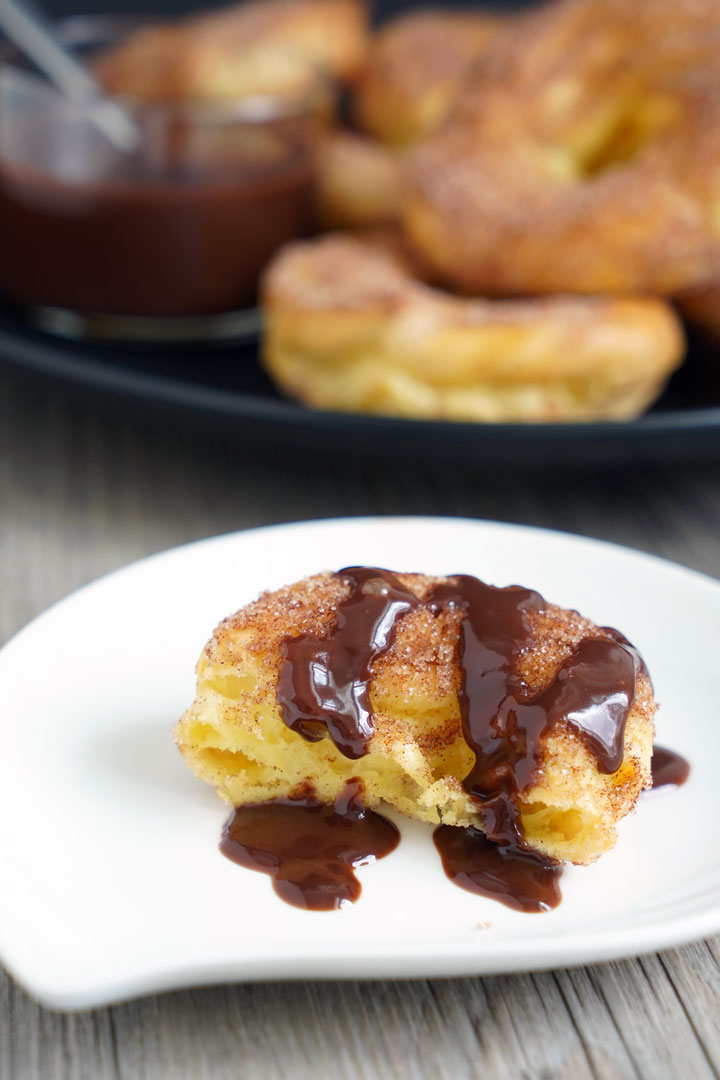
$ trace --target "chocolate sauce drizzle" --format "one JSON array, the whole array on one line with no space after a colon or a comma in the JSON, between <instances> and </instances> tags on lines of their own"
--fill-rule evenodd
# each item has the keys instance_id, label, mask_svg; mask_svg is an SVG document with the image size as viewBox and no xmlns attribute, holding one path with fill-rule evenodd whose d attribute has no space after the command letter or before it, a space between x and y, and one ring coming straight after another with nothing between
<instances>
[{"instance_id":1,"label":"chocolate sauce drizzle","mask_svg":"<svg viewBox=\"0 0 720 1080\"><path fill-rule=\"evenodd\" d=\"M281 664L277 696L285 724L308 741L318 741L327 732L341 753L353 760L366 755L374 730L369 688L373 662L392 646L398 617L417 605L419 600L388 571L365 567L351 567L339 572L338 576L351 585L350 595L338 605L335 625L323 639L304 637L284 640L281 645Z\"/></svg>"},{"instance_id":2,"label":"chocolate sauce drizzle","mask_svg":"<svg viewBox=\"0 0 720 1080\"><path fill-rule=\"evenodd\" d=\"M463 785L492 814L491 802L500 797L506 805L532 782L546 736L562 722L572 727L593 753L602 772L616 772L623 758L625 724L635 693L636 662L632 653L614 640L585 638L560 668L553 683L541 693L533 693L515 672L518 657L533 644L527 613L544 609L546 603L538 593L517 587L497 589L468 576L458 576L458 586L441 586L432 598L465 608L461 640L462 687L459 697L465 739L477 757ZM496 815L505 819L508 809L499 809Z\"/></svg>"},{"instance_id":3,"label":"chocolate sauce drizzle","mask_svg":"<svg viewBox=\"0 0 720 1080\"><path fill-rule=\"evenodd\" d=\"M547 607L540 593L517 586L495 588L467 575L459 575L433 588L425 601L435 613L454 607L463 613L458 651L463 676L458 696L464 737L476 760L462 784L476 805L484 830L439 826L433 836L447 874L457 884L523 911L545 911L559 904L561 865L529 849L523 834L519 805L523 794L533 783L548 735L561 726L568 727L581 739L604 773L614 773L623 761L626 721L635 697L637 674L645 667L638 652L618 630L603 628L603 637L584 638L561 665L552 683L538 693L519 674L519 659L534 644L529 616ZM377 568L350 567L338 574L351 590L338 607L335 622L323 638L305 637L284 640L277 696L284 722L306 740L315 741L328 734L342 754L354 760L368 753L374 727L369 688L374 663L394 644L397 620L422 602L391 573ZM388 853L398 844L394 826L363 808L359 781L353 781L333 807L318 803L309 788L292 799L238 809L226 828L222 849L231 859L273 874L276 892L293 904L325 910L356 898L360 890L351 866ZM689 766L679 757L656 747L654 762L655 786L683 782ZM394 830L392 843L385 829ZM313 821L309 832L302 823Z\"/></svg>"},{"instance_id":4,"label":"chocolate sauce drizzle","mask_svg":"<svg viewBox=\"0 0 720 1080\"><path fill-rule=\"evenodd\" d=\"M433 602L461 607L464 611L460 644L463 678L459 698L464 737L476 760L462 786L476 801L486 838L505 850L499 853L477 836L461 846L442 826L434 835L447 873L459 884L525 910L546 910L559 902L559 865L528 850L522 830L518 802L523 791L532 783L548 734L563 722L572 728L594 755L602 772L615 772L623 760L625 723L634 698L637 662L632 652L616 640L584 638L560 667L552 684L540 693L533 692L517 673L518 659L533 644L528 614L545 609L545 600L536 592L515 586L499 590L469 576L458 575L453 583L434 589ZM468 853L471 848L477 855L477 870L468 873ZM498 896L498 875L505 881L504 891Z\"/></svg>"},{"instance_id":5,"label":"chocolate sauce drizzle","mask_svg":"<svg viewBox=\"0 0 720 1080\"><path fill-rule=\"evenodd\" d=\"M362 800L363 784L355 778L347 783L333 805L319 802L310 785L305 785L293 797L237 807L225 826L219 850L231 860L245 867L262 871L272 876L275 892L288 903L309 910L332 910L353 902L360 896L361 886L353 872L353 868L377 860L390 853L399 843L399 832L391 822L365 807Z\"/></svg>"}]
</instances>

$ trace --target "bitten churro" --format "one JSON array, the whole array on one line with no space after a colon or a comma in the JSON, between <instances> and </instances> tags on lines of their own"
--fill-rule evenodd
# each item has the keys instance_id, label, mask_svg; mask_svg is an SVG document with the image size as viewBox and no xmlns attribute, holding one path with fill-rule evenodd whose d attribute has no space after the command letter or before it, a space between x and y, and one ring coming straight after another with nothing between
<instances>
[{"instance_id":1,"label":"bitten churro","mask_svg":"<svg viewBox=\"0 0 720 1080\"><path fill-rule=\"evenodd\" d=\"M349 781L361 783L367 807L386 803L423 822L476 830L502 846L554 860L589 863L613 845L619 820L632 809L643 787L649 786L655 704L650 681L637 653L620 634L546 602L538 593L520 587L494 588L466 575L442 578L362 568L318 575L261 597L220 624L198 662L197 698L176 728L178 745L191 768L236 807L305 798L309 789L322 805L338 801Z\"/></svg>"}]
</instances>

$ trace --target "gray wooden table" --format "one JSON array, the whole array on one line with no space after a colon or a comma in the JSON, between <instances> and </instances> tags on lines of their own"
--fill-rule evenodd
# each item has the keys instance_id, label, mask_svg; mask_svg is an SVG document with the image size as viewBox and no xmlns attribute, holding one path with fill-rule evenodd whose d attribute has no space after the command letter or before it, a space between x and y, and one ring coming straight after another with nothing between
<instances>
[{"instance_id":1,"label":"gray wooden table","mask_svg":"<svg viewBox=\"0 0 720 1080\"><path fill-rule=\"evenodd\" d=\"M72 1016L53 1015L33 1003L0 971L0 1080L88 1080L158 1078L198 1080L324 1077L563 1080L683 1077L692 1080L717 1075L720 1068L720 943L719 939L632 961L535 975L409 982L262 984L184 991ZM526 474L503 478L481 468L454 472L425 465L363 464L337 460L307 465L293 452L285 462L268 460L246 449L137 425L131 417L110 418L90 407L72 406L18 385L0 371L0 640L5 640L35 614L82 583L149 553L205 536L268 523L345 515L402 513L453 514L543 525L622 542L720 577L720 464L678 467L667 461L639 474L632 466L603 475Z\"/></svg>"}]
</instances>

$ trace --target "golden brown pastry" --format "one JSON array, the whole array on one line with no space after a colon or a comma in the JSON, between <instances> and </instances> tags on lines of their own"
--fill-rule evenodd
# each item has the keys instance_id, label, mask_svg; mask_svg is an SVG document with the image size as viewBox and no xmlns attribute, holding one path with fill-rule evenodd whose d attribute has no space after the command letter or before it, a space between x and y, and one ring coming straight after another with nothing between
<instances>
[{"instance_id":1,"label":"golden brown pastry","mask_svg":"<svg viewBox=\"0 0 720 1080\"><path fill-rule=\"evenodd\" d=\"M332 803L350 778L361 779L369 807L384 802L421 821L488 830L499 799L514 818L527 846L549 857L587 864L615 843L617 822L632 809L642 788L649 786L655 704L649 679L632 648L617 632L597 627L574 611L559 609L528 589L492 589L471 578L442 578L356 569L322 574L265 595L222 622L205 648L197 665L197 697L176 728L177 743L192 771L215 786L223 799L236 806L286 797L310 785L320 800ZM382 604L389 584L389 604L409 598L394 611L392 632L368 668L366 705L361 704L355 669L353 686L364 727L344 728L330 717L325 727L296 718L308 671L317 694L342 681L346 654L336 645L339 607L345 605L345 627L356 648L366 630L357 627L358 599ZM464 620L478 616L481 635L489 625L495 659L505 656L498 683L471 722L462 701L473 700L471 665L487 663L487 653L471 654L461 635ZM488 737L484 751L466 741ZM596 743L601 728L608 745ZM480 781L485 795L474 794Z\"/></svg>"},{"instance_id":2,"label":"golden brown pastry","mask_svg":"<svg viewBox=\"0 0 720 1080\"><path fill-rule=\"evenodd\" d=\"M362 0L248 0L229 8L168 24L153 25L137 30L126 42L101 55L95 63L95 74L110 93L145 101L195 100L298 93L315 82L314 68L344 82L353 78L364 61L367 45L367 12Z\"/></svg>"},{"instance_id":3,"label":"golden brown pastry","mask_svg":"<svg viewBox=\"0 0 720 1080\"><path fill-rule=\"evenodd\" d=\"M399 155L375 140L351 131L334 130L329 132L323 141L319 156L317 186L317 214L319 224L325 228L364 228L386 226L399 219L401 199L401 171Z\"/></svg>"},{"instance_id":4,"label":"golden brown pastry","mask_svg":"<svg viewBox=\"0 0 720 1080\"><path fill-rule=\"evenodd\" d=\"M679 321L669 305L657 299L569 297L492 301L459 297L422 283L398 242L384 244L339 234L289 245L275 257L264 277L262 299L265 320L264 363L282 391L314 407L412 417L483 421L564 421L631 418L649 406L683 356L684 343Z\"/></svg>"},{"instance_id":5,"label":"golden brown pastry","mask_svg":"<svg viewBox=\"0 0 720 1080\"><path fill-rule=\"evenodd\" d=\"M720 30L720 6L713 0L640 0L630 5L623 0L557 0L520 19L512 37L502 37L490 61L469 82L448 123L410 154L405 224L416 249L442 279L465 291L504 294L569 292L645 292L671 296L720 274L720 73L716 61Z\"/></svg>"},{"instance_id":6,"label":"golden brown pastry","mask_svg":"<svg viewBox=\"0 0 720 1080\"><path fill-rule=\"evenodd\" d=\"M497 38L511 20L487 13L428 9L401 15L385 24L373 38L367 64L358 81L355 99L355 117L361 129L378 139L393 145L406 145L415 141L437 126L449 111L469 71L489 55Z\"/></svg>"}]
</instances>

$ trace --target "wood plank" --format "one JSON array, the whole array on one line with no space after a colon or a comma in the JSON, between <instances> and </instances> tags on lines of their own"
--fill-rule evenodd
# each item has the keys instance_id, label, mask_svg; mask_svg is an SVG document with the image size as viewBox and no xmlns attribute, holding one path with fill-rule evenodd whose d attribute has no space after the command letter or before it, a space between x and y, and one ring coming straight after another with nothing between
<instances>
[{"instance_id":1,"label":"wood plank","mask_svg":"<svg viewBox=\"0 0 720 1080\"><path fill-rule=\"evenodd\" d=\"M111 1014L109 1010L66 1016L51 1012L35 1004L0 970L0 1077L4 1080L117 1080L118 1076Z\"/></svg>"},{"instance_id":2,"label":"wood plank","mask_svg":"<svg viewBox=\"0 0 720 1080\"><path fill-rule=\"evenodd\" d=\"M662 1080L667 1076L691 1076L698 1079L715 1076L715 1072L682 1004L679 1000L658 956L647 956L630 963L613 963L590 969L589 976L610 1012L639 1076Z\"/></svg>"},{"instance_id":3,"label":"wood plank","mask_svg":"<svg viewBox=\"0 0 720 1080\"><path fill-rule=\"evenodd\" d=\"M720 1076L720 938L716 937L706 942L700 942L681 949L666 952L661 955L660 961L681 1005L716 1074Z\"/></svg>"},{"instance_id":4,"label":"wood plank","mask_svg":"<svg viewBox=\"0 0 720 1080\"><path fill-rule=\"evenodd\" d=\"M255 1079L315 1076L318 1060L333 1061L338 1075L370 1080L397 1077L437 1077L441 1080L480 1076L582 1080L586 1077L630 1078L703 1077L715 1074L688 1026L684 1007L668 993L654 958L554 974L413 982L264 984L203 989L150 998L92 1013L65 1017L48 1013L31 1003L4 978L0 984L0 1075L11 1080L22 1078L119 1077L126 1080L235 1077L241 1060L243 1077ZM716 990L705 997L708 1025L717 1018L720 1001ZM718 968L714 958L709 965L717 988ZM696 946L683 963L697 963Z\"/></svg>"}]
</instances>

